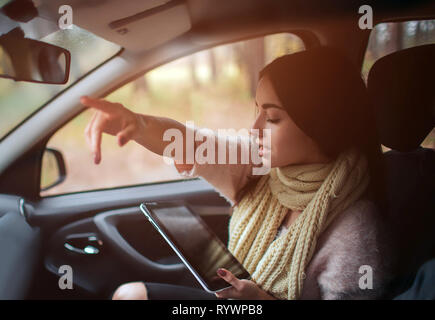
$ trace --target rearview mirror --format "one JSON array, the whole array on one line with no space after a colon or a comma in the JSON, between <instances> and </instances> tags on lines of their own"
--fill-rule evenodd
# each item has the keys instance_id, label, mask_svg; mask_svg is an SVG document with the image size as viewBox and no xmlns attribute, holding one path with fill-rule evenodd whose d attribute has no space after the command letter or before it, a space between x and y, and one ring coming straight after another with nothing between
<instances>
[{"instance_id":1,"label":"rearview mirror","mask_svg":"<svg viewBox=\"0 0 435 320\"><path fill-rule=\"evenodd\" d=\"M12 79L16 81L24 81L51 84L64 84L68 81L70 65L70 53L66 49L43 42L31 39L24 38L24 33L17 28L0 37L0 78L5 78Z\"/></svg>"}]
</instances>

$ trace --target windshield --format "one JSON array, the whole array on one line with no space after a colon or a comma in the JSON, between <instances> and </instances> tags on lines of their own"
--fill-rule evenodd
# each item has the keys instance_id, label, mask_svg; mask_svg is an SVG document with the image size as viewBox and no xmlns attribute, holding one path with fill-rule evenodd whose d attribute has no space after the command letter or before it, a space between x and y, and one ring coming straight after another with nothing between
<instances>
[{"instance_id":1,"label":"windshield","mask_svg":"<svg viewBox=\"0 0 435 320\"><path fill-rule=\"evenodd\" d=\"M69 81L65 84L61 85L44 84L25 82L16 82L13 80L0 78L0 140L17 126L30 115L46 104L53 97L73 84L84 75L115 55L121 48L117 45L103 39L91 33L76 26L72 25L72 29L61 29L54 23L38 17L26 23L18 23L11 20L0 12L0 35L6 33L15 27L19 27L25 32L25 37L42 41L65 48L71 52L71 61ZM3 61L0 55L0 68L2 68Z\"/></svg>"}]
</instances>

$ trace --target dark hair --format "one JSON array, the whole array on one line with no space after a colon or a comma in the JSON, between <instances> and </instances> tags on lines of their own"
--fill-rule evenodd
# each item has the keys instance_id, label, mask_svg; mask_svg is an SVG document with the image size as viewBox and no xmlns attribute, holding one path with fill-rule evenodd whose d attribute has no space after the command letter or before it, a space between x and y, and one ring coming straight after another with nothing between
<instances>
[{"instance_id":1,"label":"dark hair","mask_svg":"<svg viewBox=\"0 0 435 320\"><path fill-rule=\"evenodd\" d=\"M377 133L373 108L366 87L356 66L337 50L329 47L317 47L309 50L283 56L276 59L261 70L259 78L267 77L271 81L272 85L284 108L295 123L301 130L315 141L324 153L334 159L343 151L351 147L356 147L367 157L371 179L369 190L371 197L380 207L384 208L384 188L382 152ZM243 188L237 198L237 202L257 182L253 180Z\"/></svg>"}]
</instances>

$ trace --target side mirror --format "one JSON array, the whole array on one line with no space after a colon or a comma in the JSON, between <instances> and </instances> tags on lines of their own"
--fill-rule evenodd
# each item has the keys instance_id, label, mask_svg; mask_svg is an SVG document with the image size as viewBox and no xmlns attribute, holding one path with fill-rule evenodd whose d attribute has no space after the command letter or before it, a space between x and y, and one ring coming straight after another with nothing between
<instances>
[{"instance_id":1,"label":"side mirror","mask_svg":"<svg viewBox=\"0 0 435 320\"><path fill-rule=\"evenodd\" d=\"M58 185L64 181L66 177L66 168L64 160L62 154L57 149L46 148L43 155L42 159L41 174L41 187L40 191L45 191L50 189Z\"/></svg>"},{"instance_id":2,"label":"side mirror","mask_svg":"<svg viewBox=\"0 0 435 320\"><path fill-rule=\"evenodd\" d=\"M15 28L7 34L0 36L0 78L5 78L12 79L16 81L24 81L51 84L63 84L67 83L69 76L71 55L69 51L65 49L45 42L24 38L24 34L21 29Z\"/></svg>"}]
</instances>

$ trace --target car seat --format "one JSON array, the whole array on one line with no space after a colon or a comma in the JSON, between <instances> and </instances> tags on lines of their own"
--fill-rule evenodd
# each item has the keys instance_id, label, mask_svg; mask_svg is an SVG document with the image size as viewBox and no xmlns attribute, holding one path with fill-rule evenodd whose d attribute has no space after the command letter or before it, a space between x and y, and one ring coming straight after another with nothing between
<instances>
[{"instance_id":1,"label":"car seat","mask_svg":"<svg viewBox=\"0 0 435 320\"><path fill-rule=\"evenodd\" d=\"M435 256L435 153L433 149L421 147L421 143L434 127L435 119L435 96L434 92L435 58L435 43L401 50L379 59L370 70L367 83L368 88L374 107L380 142L391 150L384 153L388 209L387 219L396 252L394 262L395 278L389 291L392 296L399 294L411 286L418 269L424 262Z\"/></svg>"}]
</instances>

